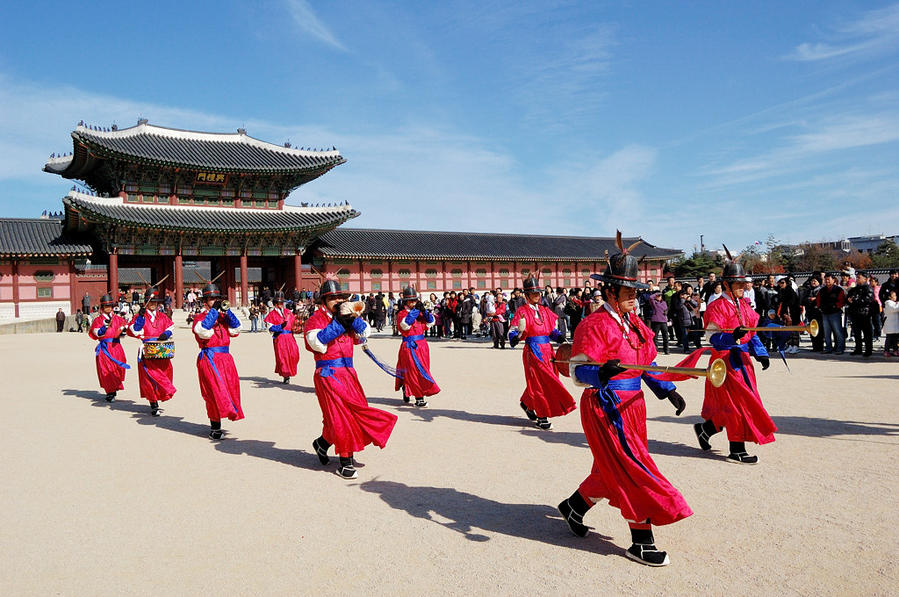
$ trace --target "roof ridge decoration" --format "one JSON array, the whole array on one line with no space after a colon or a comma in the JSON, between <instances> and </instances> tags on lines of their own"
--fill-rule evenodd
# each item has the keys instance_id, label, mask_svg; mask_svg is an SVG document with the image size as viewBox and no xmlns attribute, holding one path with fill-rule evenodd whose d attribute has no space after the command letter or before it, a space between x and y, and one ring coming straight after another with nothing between
<instances>
[{"instance_id":1,"label":"roof ridge decoration","mask_svg":"<svg viewBox=\"0 0 899 597\"><path fill-rule=\"evenodd\" d=\"M308 157L340 157L340 152L335 147L330 150L316 150L284 146L267 142L248 135L245 129L241 128L235 133L195 131L165 127L150 124L143 119L137 125L128 128L112 130L92 128L80 123L73 132L71 136L82 135L103 139L120 139L134 137L142 135L152 135L175 139L232 143L252 145L261 149L278 152L288 155Z\"/></svg>"}]
</instances>

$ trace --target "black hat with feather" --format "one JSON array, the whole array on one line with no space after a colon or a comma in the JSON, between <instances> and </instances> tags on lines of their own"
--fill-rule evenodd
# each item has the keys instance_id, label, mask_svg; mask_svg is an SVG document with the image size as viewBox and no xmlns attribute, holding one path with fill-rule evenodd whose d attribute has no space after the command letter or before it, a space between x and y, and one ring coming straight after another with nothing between
<instances>
[{"instance_id":1,"label":"black hat with feather","mask_svg":"<svg viewBox=\"0 0 899 597\"><path fill-rule=\"evenodd\" d=\"M739 260L742 254L733 257L726 245L722 245L725 251L727 261L723 269L722 276L722 280L728 282L751 282L752 278L748 276Z\"/></svg>"},{"instance_id":2,"label":"black hat with feather","mask_svg":"<svg viewBox=\"0 0 899 597\"><path fill-rule=\"evenodd\" d=\"M607 258L607 268L602 275L592 273L591 278L605 282L612 285L630 287L637 289L649 289L649 285L638 281L639 260L629 253L643 241L639 240L625 249L621 232L616 230L616 242L619 252Z\"/></svg>"}]
</instances>

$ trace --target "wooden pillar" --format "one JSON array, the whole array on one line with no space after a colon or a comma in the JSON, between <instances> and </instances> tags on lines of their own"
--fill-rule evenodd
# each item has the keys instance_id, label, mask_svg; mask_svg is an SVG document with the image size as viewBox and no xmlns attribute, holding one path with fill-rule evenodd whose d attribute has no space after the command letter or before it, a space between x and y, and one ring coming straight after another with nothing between
<instances>
[{"instance_id":1,"label":"wooden pillar","mask_svg":"<svg viewBox=\"0 0 899 597\"><path fill-rule=\"evenodd\" d=\"M114 248L109 257L109 290L114 301L118 300L119 285L118 270L118 261L117 248Z\"/></svg>"},{"instance_id":2,"label":"wooden pillar","mask_svg":"<svg viewBox=\"0 0 899 597\"><path fill-rule=\"evenodd\" d=\"M227 287L227 296L232 305L236 305L236 296L234 269L231 257L226 256L224 258L224 265L226 273L223 277L226 281Z\"/></svg>"},{"instance_id":3,"label":"wooden pillar","mask_svg":"<svg viewBox=\"0 0 899 597\"><path fill-rule=\"evenodd\" d=\"M182 255L179 249L174 259L175 306L179 309L183 308L184 285L183 282L183 262Z\"/></svg>"},{"instance_id":4,"label":"wooden pillar","mask_svg":"<svg viewBox=\"0 0 899 597\"><path fill-rule=\"evenodd\" d=\"M240 277L241 299L241 304L244 306L249 306L249 288L248 277L247 256L245 248L240 255Z\"/></svg>"},{"instance_id":5,"label":"wooden pillar","mask_svg":"<svg viewBox=\"0 0 899 597\"><path fill-rule=\"evenodd\" d=\"M18 259L14 258L12 260L12 271L14 314L15 319L20 317L19 304L19 282Z\"/></svg>"},{"instance_id":6,"label":"wooden pillar","mask_svg":"<svg viewBox=\"0 0 899 597\"><path fill-rule=\"evenodd\" d=\"M69 269L70 308L70 313L73 314L80 308L80 302L76 296L77 290L76 277L75 262L74 258L68 261Z\"/></svg>"},{"instance_id":7,"label":"wooden pillar","mask_svg":"<svg viewBox=\"0 0 899 597\"><path fill-rule=\"evenodd\" d=\"M302 251L298 250L294 256L293 262L294 278L294 287L298 290L300 290L302 285Z\"/></svg>"}]
</instances>

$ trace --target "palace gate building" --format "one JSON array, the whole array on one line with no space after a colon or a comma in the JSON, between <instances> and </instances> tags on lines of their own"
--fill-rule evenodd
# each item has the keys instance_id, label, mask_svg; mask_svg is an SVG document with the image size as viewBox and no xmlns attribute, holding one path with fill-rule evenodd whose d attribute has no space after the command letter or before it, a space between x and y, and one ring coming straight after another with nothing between
<instances>
[{"instance_id":1,"label":"palace gate building","mask_svg":"<svg viewBox=\"0 0 899 597\"><path fill-rule=\"evenodd\" d=\"M71 134L73 151L49 157L43 171L78 182L62 199L64 211L37 219L0 218L0 319L50 317L61 307L69 314L81 306L81 297L88 292L93 306L107 290L143 289L147 283L159 283L180 308L186 287L199 287L214 278L234 305L245 305L260 289L315 290L324 274L333 274L345 289L354 292L397 291L409 283L423 290L514 288L529 274L536 274L543 284L567 287L584 285L590 274L604 270L604 254L616 251L611 238L360 229L338 227L360 214L351 205L286 205L285 200L292 191L346 162L337 149L316 150L273 144L250 137L243 128L234 133L198 132L159 127L142 118L135 126L123 129L78 125ZM643 279L659 279L666 262L682 253L644 243L636 249Z\"/></svg>"}]
</instances>

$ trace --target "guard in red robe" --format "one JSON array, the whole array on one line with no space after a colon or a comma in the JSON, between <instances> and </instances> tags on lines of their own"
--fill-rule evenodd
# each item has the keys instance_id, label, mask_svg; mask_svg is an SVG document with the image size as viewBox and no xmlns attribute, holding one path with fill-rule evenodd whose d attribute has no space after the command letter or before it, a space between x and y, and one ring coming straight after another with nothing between
<instances>
[{"instance_id":1,"label":"guard in red robe","mask_svg":"<svg viewBox=\"0 0 899 597\"><path fill-rule=\"evenodd\" d=\"M704 315L705 327L713 326L722 331L710 336L711 350L711 359L722 358L727 366L727 374L723 385L716 388L707 380L705 386L705 397L701 414L705 422L694 425L694 431L702 450L711 450L710 437L725 427L730 445L729 462L744 464L756 464L759 456L747 454L744 442L763 444L773 442L777 428L764 406L758 392L754 369L750 356L760 362L764 371L770 364L768 353L755 333L743 328L757 326L759 317L743 294L746 286L753 283L746 275L741 264L733 260L726 264L722 276L725 295L709 304Z\"/></svg>"},{"instance_id":2,"label":"guard in red robe","mask_svg":"<svg viewBox=\"0 0 899 597\"><path fill-rule=\"evenodd\" d=\"M412 397L416 398L415 407L424 407L428 404L424 397L435 395L441 391L430 371L429 348L425 333L436 323L433 314L425 310L416 289L410 286L404 289L402 293L403 308L396 316L403 339L399 349L395 390L402 389L404 402L409 403Z\"/></svg>"},{"instance_id":3,"label":"guard in red robe","mask_svg":"<svg viewBox=\"0 0 899 597\"><path fill-rule=\"evenodd\" d=\"M527 302L516 310L511 320L512 329L509 334L510 345L514 347L523 339L526 344L522 357L526 383L526 387L520 399L520 405L528 417L539 429L548 430L552 428L552 423L547 418L563 416L576 408L575 401L562 383L552 361L556 355L549 341L563 342L566 336L556 329L557 317L554 313L540 303L542 291L536 278L532 276L524 280L523 288Z\"/></svg>"},{"instance_id":4,"label":"guard in red robe","mask_svg":"<svg viewBox=\"0 0 899 597\"><path fill-rule=\"evenodd\" d=\"M634 312L636 305L636 290L649 287L637 281L638 262L621 243L619 232L619 253L612 256L605 274L592 276L605 282L606 304L580 322L575 332L572 349L573 380L579 385L587 386L582 395L580 407L582 423L594 460L591 473L571 496L559 505L559 509L574 534L585 537L589 530L582 518L598 500L607 499L629 523L633 543L626 553L629 558L649 566L665 566L670 562L667 553L656 548L651 525L667 525L691 515L691 510L681 495L660 472L648 451L644 395L641 386L641 378L659 399L667 399L675 406L679 415L686 405L673 384L654 375L620 367L619 363L651 365L656 355L652 333ZM604 364L574 365L579 360Z\"/></svg>"},{"instance_id":5,"label":"guard in red robe","mask_svg":"<svg viewBox=\"0 0 899 597\"><path fill-rule=\"evenodd\" d=\"M141 397L149 401L152 416L159 416L161 412L158 404L172 398L176 391L173 382L173 368L171 359L143 359L143 343L155 341L165 341L171 338L174 325L166 313L158 309L159 303L162 299L157 289L151 287L146 292L144 298L145 305L138 312L133 319L128 330L129 335L141 340L142 344L137 356L140 393Z\"/></svg>"},{"instance_id":6,"label":"guard in red robe","mask_svg":"<svg viewBox=\"0 0 899 597\"><path fill-rule=\"evenodd\" d=\"M323 465L329 463L328 450L332 444L339 457L338 475L349 480L358 477L352 455L371 443L382 449L386 444L397 419L395 415L369 406L353 365L354 344L364 342L371 329L347 301L347 296L333 280L325 280L318 294L322 303L305 323L304 336L306 349L313 353L315 361L314 386L323 416L323 432L313 443L313 447Z\"/></svg>"},{"instance_id":7,"label":"guard in red robe","mask_svg":"<svg viewBox=\"0 0 899 597\"><path fill-rule=\"evenodd\" d=\"M208 284L203 290L204 310L194 316L193 331L200 349L197 361L198 376L201 394L206 403L206 408L211 427L209 438L218 440L222 438L221 419L226 418L233 421L243 419L244 415L241 405L239 379L235 364L229 350L231 339L239 334L241 323L227 303L223 303L219 289L215 284Z\"/></svg>"},{"instance_id":8,"label":"guard in red robe","mask_svg":"<svg viewBox=\"0 0 899 597\"><path fill-rule=\"evenodd\" d=\"M118 391L124 389L123 383L126 370L130 368L126 361L125 353L120 343L120 339L127 327L127 322L120 316L113 313L115 302L110 294L105 294L101 299L101 314L94 319L89 330L89 336L98 342L95 352L96 367L99 384L106 393L106 402L113 402Z\"/></svg>"},{"instance_id":9,"label":"guard in red robe","mask_svg":"<svg viewBox=\"0 0 899 597\"><path fill-rule=\"evenodd\" d=\"M295 316L293 312L284 308L284 292L276 291L273 301L274 307L265 318L265 322L269 324L269 332L272 333L275 358L275 373L283 378L283 383L288 384L291 377L296 376L299 357L298 345L293 332L295 321Z\"/></svg>"}]
</instances>

